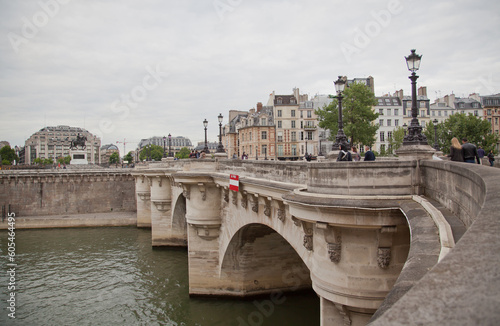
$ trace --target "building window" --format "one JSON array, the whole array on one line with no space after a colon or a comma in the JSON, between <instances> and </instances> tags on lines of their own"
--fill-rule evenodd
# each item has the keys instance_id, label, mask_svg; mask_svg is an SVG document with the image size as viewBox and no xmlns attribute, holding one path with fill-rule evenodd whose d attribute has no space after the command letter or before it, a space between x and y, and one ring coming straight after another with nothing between
<instances>
[{"instance_id":1,"label":"building window","mask_svg":"<svg viewBox=\"0 0 500 326\"><path fill-rule=\"evenodd\" d=\"M397 119L395 119L395 125L396 127L399 126L399 120Z\"/></svg>"},{"instance_id":2,"label":"building window","mask_svg":"<svg viewBox=\"0 0 500 326\"><path fill-rule=\"evenodd\" d=\"M262 145L262 152L263 154L267 154L267 145Z\"/></svg>"},{"instance_id":3,"label":"building window","mask_svg":"<svg viewBox=\"0 0 500 326\"><path fill-rule=\"evenodd\" d=\"M426 106L426 105L425 101L420 101L419 104L420 109L421 108L425 108Z\"/></svg>"},{"instance_id":4,"label":"building window","mask_svg":"<svg viewBox=\"0 0 500 326\"><path fill-rule=\"evenodd\" d=\"M297 147L296 145L292 145L291 148L292 152L292 156L297 156Z\"/></svg>"},{"instance_id":5,"label":"building window","mask_svg":"<svg viewBox=\"0 0 500 326\"><path fill-rule=\"evenodd\" d=\"M380 140L381 142L385 141L385 132L381 131L383 132L380 132Z\"/></svg>"},{"instance_id":6,"label":"building window","mask_svg":"<svg viewBox=\"0 0 500 326\"><path fill-rule=\"evenodd\" d=\"M263 140L267 140L267 131L262 131L261 135L261 139Z\"/></svg>"},{"instance_id":7,"label":"building window","mask_svg":"<svg viewBox=\"0 0 500 326\"><path fill-rule=\"evenodd\" d=\"M281 121L277 121L278 125L278 128L282 128L282 121L280 120Z\"/></svg>"},{"instance_id":8,"label":"building window","mask_svg":"<svg viewBox=\"0 0 500 326\"><path fill-rule=\"evenodd\" d=\"M420 110L420 115L421 117L425 117L425 110Z\"/></svg>"},{"instance_id":9,"label":"building window","mask_svg":"<svg viewBox=\"0 0 500 326\"><path fill-rule=\"evenodd\" d=\"M280 117L282 117L282 110L278 110L277 112L277 116Z\"/></svg>"},{"instance_id":10,"label":"building window","mask_svg":"<svg viewBox=\"0 0 500 326\"><path fill-rule=\"evenodd\" d=\"M464 103L459 103L459 108L464 108L465 107Z\"/></svg>"},{"instance_id":11,"label":"building window","mask_svg":"<svg viewBox=\"0 0 500 326\"><path fill-rule=\"evenodd\" d=\"M252 141L252 134L253 133L249 132L249 141Z\"/></svg>"},{"instance_id":12,"label":"building window","mask_svg":"<svg viewBox=\"0 0 500 326\"><path fill-rule=\"evenodd\" d=\"M262 118L261 120L261 124L262 126L266 126L267 124L267 118Z\"/></svg>"},{"instance_id":13,"label":"building window","mask_svg":"<svg viewBox=\"0 0 500 326\"><path fill-rule=\"evenodd\" d=\"M281 157L284 155L283 152L283 145L278 145L277 148L277 155Z\"/></svg>"},{"instance_id":14,"label":"building window","mask_svg":"<svg viewBox=\"0 0 500 326\"><path fill-rule=\"evenodd\" d=\"M432 111L432 116L435 116L435 111Z\"/></svg>"},{"instance_id":15,"label":"building window","mask_svg":"<svg viewBox=\"0 0 500 326\"><path fill-rule=\"evenodd\" d=\"M291 110L291 117L295 117L295 110Z\"/></svg>"},{"instance_id":16,"label":"building window","mask_svg":"<svg viewBox=\"0 0 500 326\"><path fill-rule=\"evenodd\" d=\"M397 116L399 115L399 109L394 109L394 115Z\"/></svg>"},{"instance_id":17,"label":"building window","mask_svg":"<svg viewBox=\"0 0 500 326\"><path fill-rule=\"evenodd\" d=\"M300 118L303 118L303 111L300 111Z\"/></svg>"},{"instance_id":18,"label":"building window","mask_svg":"<svg viewBox=\"0 0 500 326\"><path fill-rule=\"evenodd\" d=\"M379 115L383 115L383 109L379 109Z\"/></svg>"},{"instance_id":19,"label":"building window","mask_svg":"<svg viewBox=\"0 0 500 326\"><path fill-rule=\"evenodd\" d=\"M309 131L307 133L307 140L313 140L313 132Z\"/></svg>"},{"instance_id":20,"label":"building window","mask_svg":"<svg viewBox=\"0 0 500 326\"><path fill-rule=\"evenodd\" d=\"M474 116L478 116L478 110L474 110Z\"/></svg>"},{"instance_id":21,"label":"building window","mask_svg":"<svg viewBox=\"0 0 500 326\"><path fill-rule=\"evenodd\" d=\"M282 104L282 99L280 96L277 100L277 104Z\"/></svg>"},{"instance_id":22,"label":"building window","mask_svg":"<svg viewBox=\"0 0 500 326\"><path fill-rule=\"evenodd\" d=\"M479 103L475 102L473 104L472 102L472 107L475 108L479 108Z\"/></svg>"},{"instance_id":23,"label":"building window","mask_svg":"<svg viewBox=\"0 0 500 326\"><path fill-rule=\"evenodd\" d=\"M296 124L294 123L297 121L292 120L291 123L291 128L296 128Z\"/></svg>"},{"instance_id":24,"label":"building window","mask_svg":"<svg viewBox=\"0 0 500 326\"><path fill-rule=\"evenodd\" d=\"M309 110L307 112L307 118L312 118L312 112L313 111Z\"/></svg>"},{"instance_id":25,"label":"building window","mask_svg":"<svg viewBox=\"0 0 500 326\"><path fill-rule=\"evenodd\" d=\"M381 144L380 146L380 150L381 152L385 152L385 144Z\"/></svg>"},{"instance_id":26,"label":"building window","mask_svg":"<svg viewBox=\"0 0 500 326\"><path fill-rule=\"evenodd\" d=\"M379 126L383 126L384 124L383 123L383 119L379 119Z\"/></svg>"},{"instance_id":27,"label":"building window","mask_svg":"<svg viewBox=\"0 0 500 326\"><path fill-rule=\"evenodd\" d=\"M290 100L290 104L295 104L295 98L291 98Z\"/></svg>"},{"instance_id":28,"label":"building window","mask_svg":"<svg viewBox=\"0 0 500 326\"><path fill-rule=\"evenodd\" d=\"M387 126L391 126L392 122L391 124L391 119L388 119L387 122Z\"/></svg>"},{"instance_id":29,"label":"building window","mask_svg":"<svg viewBox=\"0 0 500 326\"><path fill-rule=\"evenodd\" d=\"M392 140L392 131L388 131L387 136L388 140Z\"/></svg>"},{"instance_id":30,"label":"building window","mask_svg":"<svg viewBox=\"0 0 500 326\"><path fill-rule=\"evenodd\" d=\"M291 133L291 141L297 141L296 134L296 132L294 131L292 132Z\"/></svg>"},{"instance_id":31,"label":"building window","mask_svg":"<svg viewBox=\"0 0 500 326\"><path fill-rule=\"evenodd\" d=\"M491 115L491 109L487 109L487 115Z\"/></svg>"},{"instance_id":32,"label":"building window","mask_svg":"<svg viewBox=\"0 0 500 326\"><path fill-rule=\"evenodd\" d=\"M389 115L390 117L391 113L391 109L387 109L387 115Z\"/></svg>"},{"instance_id":33,"label":"building window","mask_svg":"<svg viewBox=\"0 0 500 326\"><path fill-rule=\"evenodd\" d=\"M425 128L425 121L421 121L421 124L422 128Z\"/></svg>"}]
</instances>

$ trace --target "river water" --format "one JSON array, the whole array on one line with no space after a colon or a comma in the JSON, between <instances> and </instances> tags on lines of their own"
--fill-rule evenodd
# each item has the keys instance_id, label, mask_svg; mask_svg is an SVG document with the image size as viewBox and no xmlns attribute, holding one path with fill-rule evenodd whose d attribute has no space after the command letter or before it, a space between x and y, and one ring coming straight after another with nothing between
<instances>
[{"instance_id":1,"label":"river water","mask_svg":"<svg viewBox=\"0 0 500 326\"><path fill-rule=\"evenodd\" d=\"M64 229L16 230L15 245L16 249L15 262L15 320L9 317L7 307L11 291L7 289L10 281L7 251L7 231L0 231L0 266L2 272L0 276L0 325L184 325L188 326L235 325L287 325L319 325L319 300L314 293L286 293L274 304L269 298L263 297L246 300L202 298L190 298L188 294L188 273L187 250L176 248L152 248L150 230L131 228L75 228Z\"/></svg>"}]
</instances>

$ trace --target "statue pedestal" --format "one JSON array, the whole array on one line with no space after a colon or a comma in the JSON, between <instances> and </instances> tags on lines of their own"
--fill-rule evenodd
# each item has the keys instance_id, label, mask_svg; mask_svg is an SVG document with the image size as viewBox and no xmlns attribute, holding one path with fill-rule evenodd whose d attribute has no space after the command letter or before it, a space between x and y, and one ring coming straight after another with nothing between
<instances>
[{"instance_id":1,"label":"statue pedestal","mask_svg":"<svg viewBox=\"0 0 500 326\"><path fill-rule=\"evenodd\" d=\"M70 150L69 153L71 158L70 165L87 165L88 163L86 150Z\"/></svg>"},{"instance_id":2,"label":"statue pedestal","mask_svg":"<svg viewBox=\"0 0 500 326\"><path fill-rule=\"evenodd\" d=\"M428 145L403 145L395 152L401 160L413 160L428 159L432 159L432 157L436 151L435 149Z\"/></svg>"}]
</instances>

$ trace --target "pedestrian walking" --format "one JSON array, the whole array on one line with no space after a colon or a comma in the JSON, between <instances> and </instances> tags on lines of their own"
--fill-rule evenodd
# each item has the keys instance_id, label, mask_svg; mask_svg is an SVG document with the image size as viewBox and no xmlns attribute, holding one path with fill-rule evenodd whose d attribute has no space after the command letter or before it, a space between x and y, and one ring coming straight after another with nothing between
<instances>
[{"instance_id":1,"label":"pedestrian walking","mask_svg":"<svg viewBox=\"0 0 500 326\"><path fill-rule=\"evenodd\" d=\"M490 151L487 156L489 160L490 166L494 167L492 166L494 166L494 162L495 160L493 150L490 150Z\"/></svg>"},{"instance_id":2,"label":"pedestrian walking","mask_svg":"<svg viewBox=\"0 0 500 326\"><path fill-rule=\"evenodd\" d=\"M375 161L376 158L375 157L374 153L371 151L369 146L365 146L365 152L364 161Z\"/></svg>"},{"instance_id":3,"label":"pedestrian walking","mask_svg":"<svg viewBox=\"0 0 500 326\"><path fill-rule=\"evenodd\" d=\"M462 151L462 147L456 137L453 137L451 141L450 154L447 156L451 158L451 161L462 162L464 162L463 152Z\"/></svg>"},{"instance_id":4,"label":"pedestrian walking","mask_svg":"<svg viewBox=\"0 0 500 326\"><path fill-rule=\"evenodd\" d=\"M468 142L467 138L463 137L465 138L462 138L462 151L464 159L465 162L470 163L475 163L475 160L477 160L477 164L480 164L479 156L478 155L476 146Z\"/></svg>"}]
</instances>

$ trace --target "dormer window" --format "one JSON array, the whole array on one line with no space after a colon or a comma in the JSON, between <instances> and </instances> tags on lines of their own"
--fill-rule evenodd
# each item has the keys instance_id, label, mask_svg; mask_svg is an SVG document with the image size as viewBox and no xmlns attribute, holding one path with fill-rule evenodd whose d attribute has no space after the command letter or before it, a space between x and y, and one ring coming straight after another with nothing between
<instances>
[{"instance_id":1,"label":"dormer window","mask_svg":"<svg viewBox=\"0 0 500 326\"><path fill-rule=\"evenodd\" d=\"M277 100L277 104L282 104L282 99L280 96Z\"/></svg>"},{"instance_id":2,"label":"dormer window","mask_svg":"<svg viewBox=\"0 0 500 326\"><path fill-rule=\"evenodd\" d=\"M291 98L290 100L290 104L295 104L295 98Z\"/></svg>"}]
</instances>

